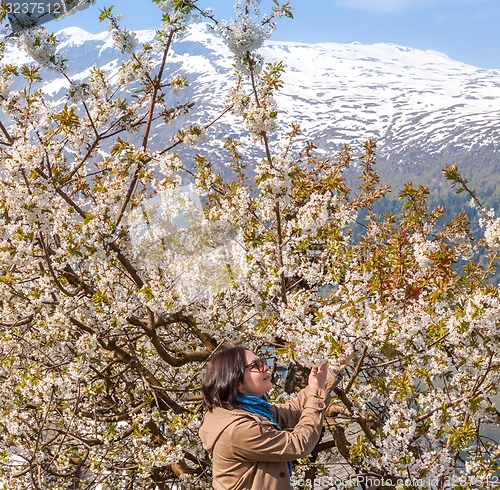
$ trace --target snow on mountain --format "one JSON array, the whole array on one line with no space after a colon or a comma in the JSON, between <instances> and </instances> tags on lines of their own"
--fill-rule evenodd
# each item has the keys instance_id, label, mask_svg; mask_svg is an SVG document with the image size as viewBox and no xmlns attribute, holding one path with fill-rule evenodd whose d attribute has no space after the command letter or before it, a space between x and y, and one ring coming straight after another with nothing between
<instances>
[{"instance_id":1,"label":"snow on mountain","mask_svg":"<svg viewBox=\"0 0 500 490\"><path fill-rule=\"evenodd\" d=\"M390 166L434 163L445 157L465 156L473 149L482 148L498 167L500 160L500 70L482 69L453 60L436 51L424 51L391 44L364 45L357 43L346 44L328 43L311 44L270 41L260 50L266 61L283 60L286 67L285 86L277 96L282 127L291 122L300 123L305 138L313 140L326 155L336 152L346 143L356 147L369 138L376 139L381 157ZM201 23L191 27L182 40L176 43L168 68L171 75L178 72L187 73L189 85L183 96L197 101L192 121L202 124L221 111L227 89L233 82L231 55L221 40ZM92 66L102 67L115 77L123 56L113 47L109 33L90 34L78 28L69 28L56 33L61 42L60 51L68 61L69 76L74 79L86 79ZM220 121L212 130L216 136L206 143L217 145L217 137L239 136L234 119L229 118ZM66 80L51 73L46 79L45 91L57 100L69 85ZM170 131L165 127L158 130L153 145L163 146ZM151 42L155 35L154 31L141 31L136 34L141 42ZM24 59L25 55L11 47L4 61Z\"/></svg>"},{"instance_id":2,"label":"snow on mountain","mask_svg":"<svg viewBox=\"0 0 500 490\"><path fill-rule=\"evenodd\" d=\"M328 147L337 147L345 143L373 137L384 151L398 153L404 148L414 146L433 154L453 146L458 150L466 151L477 142L500 144L500 71L482 70L450 59L439 53L385 44L366 46L358 44L341 45L332 43L311 45L288 43L269 43L263 52L267 59L283 59L288 68L287 82L283 96L292 114Z\"/></svg>"}]
</instances>

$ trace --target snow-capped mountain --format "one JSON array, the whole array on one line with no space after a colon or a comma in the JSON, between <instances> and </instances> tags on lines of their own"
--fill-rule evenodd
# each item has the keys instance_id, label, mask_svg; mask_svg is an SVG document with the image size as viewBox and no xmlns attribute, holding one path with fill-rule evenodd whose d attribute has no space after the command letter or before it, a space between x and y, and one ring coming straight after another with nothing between
<instances>
[{"instance_id":1,"label":"snow-capped mountain","mask_svg":"<svg viewBox=\"0 0 500 490\"><path fill-rule=\"evenodd\" d=\"M269 41L260 51L266 61L282 60L286 68L284 87L277 96L282 127L291 122L300 124L304 137L311 140L327 154L333 154L345 144L357 147L368 138L376 139L381 164L390 169L421 169L432 165L441 167L456 160L467 163L471 168L486 160L493 170L500 166L500 70L482 69L459 62L435 51L423 51L391 44L362 45L358 43L344 44L329 43L313 44ZM174 46L174 53L168 68L172 74L178 71L188 75L189 87L183 96L198 101L193 115L194 121L206 121L221 110L229 86L233 83L231 54L221 39L201 24L196 24ZM57 35L61 42L60 51L68 61L69 75L74 79L85 79L93 65L106 69L112 76L116 76L122 56L114 47L109 32L93 35L78 28L61 30ZM215 137L205 141L206 146L228 136L238 136L232 119L224 119L211 129ZM46 81L44 90L57 100L65 91L68 81L53 76ZM11 48L3 62L12 57L18 62L29 59L23 53ZM154 31L138 31L139 42L151 42L155 35ZM156 132L156 146L164 145L167 128Z\"/></svg>"}]
</instances>

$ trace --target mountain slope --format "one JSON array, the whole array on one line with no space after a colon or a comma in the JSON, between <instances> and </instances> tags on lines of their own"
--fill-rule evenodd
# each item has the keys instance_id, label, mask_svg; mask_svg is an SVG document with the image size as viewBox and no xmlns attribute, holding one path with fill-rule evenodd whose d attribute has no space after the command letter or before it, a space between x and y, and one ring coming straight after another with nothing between
<instances>
[{"instance_id":1,"label":"mountain slope","mask_svg":"<svg viewBox=\"0 0 500 490\"><path fill-rule=\"evenodd\" d=\"M283 60L286 67L285 86L277 97L281 128L292 122L300 123L304 138L311 139L327 155L336 153L345 143L358 148L368 137L375 139L379 149L379 163L382 174L397 180L398 173L405 179L428 180L429 172L434 173L452 161L463 162L471 175L478 175L481 165L487 165L490 185L492 175L496 175L500 162L500 70L485 70L455 61L438 52L418 50L390 44L361 45L355 42L347 45L333 43L311 44L270 41L260 50L266 61ZM192 27L180 42L174 45L174 53L168 68L172 75L178 71L188 74L189 87L182 96L186 100L192 98L197 101L196 109L188 120L192 122L207 121L221 110L227 89L233 80L231 55L221 40L199 23ZM74 79L86 79L91 66L103 67L113 76L117 75L121 55L113 46L109 33L92 35L76 27L59 32L60 50L69 61L69 75ZM220 137L241 136L243 130L235 125L235 120L230 117L219 122L204 147L211 149L216 160L222 159ZM57 101L69 84L66 80L50 73L43 89ZM159 126L152 146L163 147L172 130ZM153 41L154 31L141 31L137 33L140 42ZM5 58L24 59L17 50L11 49Z\"/></svg>"}]
</instances>

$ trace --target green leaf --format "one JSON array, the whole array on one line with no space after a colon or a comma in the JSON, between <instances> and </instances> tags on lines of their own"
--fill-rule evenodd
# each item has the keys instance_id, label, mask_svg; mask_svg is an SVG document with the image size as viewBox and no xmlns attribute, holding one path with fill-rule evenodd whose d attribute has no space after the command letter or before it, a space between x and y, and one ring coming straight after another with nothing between
<instances>
[{"instance_id":1,"label":"green leaf","mask_svg":"<svg viewBox=\"0 0 500 490\"><path fill-rule=\"evenodd\" d=\"M99 21L102 22L107 19L108 19L111 14L112 10L114 9L114 5L113 5L108 8L104 7L101 11L100 9Z\"/></svg>"},{"instance_id":2,"label":"green leaf","mask_svg":"<svg viewBox=\"0 0 500 490\"><path fill-rule=\"evenodd\" d=\"M23 65L21 68L21 73L29 83L31 83L38 82L42 80L42 78L40 74L41 67L38 67L33 65L27 66L29 65Z\"/></svg>"},{"instance_id":3,"label":"green leaf","mask_svg":"<svg viewBox=\"0 0 500 490\"><path fill-rule=\"evenodd\" d=\"M87 214L87 215L84 220L84 224L86 225L87 224L92 220L94 219L94 216L91 214Z\"/></svg>"}]
</instances>

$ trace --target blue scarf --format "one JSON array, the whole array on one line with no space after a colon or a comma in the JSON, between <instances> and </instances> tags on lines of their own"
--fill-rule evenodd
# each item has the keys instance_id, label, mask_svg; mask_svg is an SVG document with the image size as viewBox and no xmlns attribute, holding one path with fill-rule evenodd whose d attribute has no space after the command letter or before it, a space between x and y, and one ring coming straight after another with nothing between
<instances>
[{"instance_id":1,"label":"blue scarf","mask_svg":"<svg viewBox=\"0 0 500 490\"><path fill-rule=\"evenodd\" d=\"M274 418L271 406L264 394L259 398L255 396L241 393L237 394L237 401L240 407L245 410L252 413L256 414L268 419L280 430L282 430L280 426ZM292 465L290 460L287 463L290 476L292 476Z\"/></svg>"}]
</instances>

